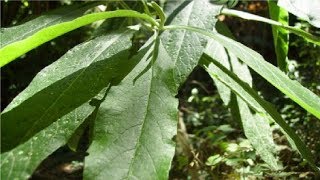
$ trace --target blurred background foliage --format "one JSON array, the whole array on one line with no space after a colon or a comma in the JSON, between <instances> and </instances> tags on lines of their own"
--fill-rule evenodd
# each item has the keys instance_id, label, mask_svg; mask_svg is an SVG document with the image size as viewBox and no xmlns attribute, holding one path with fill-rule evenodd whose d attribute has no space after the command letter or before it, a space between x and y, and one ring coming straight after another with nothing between
<instances>
[{"instance_id":1,"label":"blurred background foliage","mask_svg":"<svg viewBox=\"0 0 320 180\"><path fill-rule=\"evenodd\" d=\"M299 154L292 149L276 124L271 124L280 160L285 168L282 172L274 172L257 156L249 141L245 138L240 121L233 120L227 107L224 106L211 79L204 70L198 67L189 77L178 94L180 105L179 123L178 133L176 137L177 147L170 174L170 179L300 179L316 179L320 177L313 173L310 167L301 158ZM19 92L28 86L34 76L43 68L56 60L74 46L89 39L93 33L102 33L124 26L132 24L131 20L113 19L102 23L101 28L96 29L101 22L75 30L45 44L21 57L21 61L14 61L1 69L1 111L5 108ZM266 99L274 104L283 117L302 139L312 151L316 158L316 162L320 162L320 121L301 108L252 71L255 89ZM289 77L298 81L303 85L320 96L320 47L315 46L294 35L290 35L290 45L288 57L289 61ZM276 60L272 39L271 27L267 24L244 20L232 17L219 16L219 20L225 22L230 28L237 40L262 54L269 62L275 64ZM71 151L67 146L61 148L46 159L38 168L31 179L81 179L82 170L87 141L83 141L84 145L76 152ZM82 2L69 0L55 1L23 1L1 1L1 27L8 27L20 24L51 10L62 6ZM240 1L235 8L241 10L268 17L268 7L266 2L258 1ZM307 31L319 36L320 30L315 28L291 15L289 25L298 26ZM134 37L134 49L138 49L146 38L145 33ZM134 9L140 8L135 1L125 1L126 5ZM124 7L123 3L114 3L106 10L111 10ZM166 3L162 0L161 5Z\"/></svg>"}]
</instances>

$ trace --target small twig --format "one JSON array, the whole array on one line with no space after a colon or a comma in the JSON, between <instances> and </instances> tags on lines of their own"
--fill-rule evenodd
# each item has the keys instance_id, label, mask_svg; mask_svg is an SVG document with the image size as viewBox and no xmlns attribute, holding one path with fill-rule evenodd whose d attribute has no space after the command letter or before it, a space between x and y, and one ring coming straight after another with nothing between
<instances>
[{"instance_id":1,"label":"small twig","mask_svg":"<svg viewBox=\"0 0 320 180\"><path fill-rule=\"evenodd\" d=\"M207 94L210 94L210 91L201 83L195 80L193 80L192 79L191 84L195 84L200 86Z\"/></svg>"}]
</instances>

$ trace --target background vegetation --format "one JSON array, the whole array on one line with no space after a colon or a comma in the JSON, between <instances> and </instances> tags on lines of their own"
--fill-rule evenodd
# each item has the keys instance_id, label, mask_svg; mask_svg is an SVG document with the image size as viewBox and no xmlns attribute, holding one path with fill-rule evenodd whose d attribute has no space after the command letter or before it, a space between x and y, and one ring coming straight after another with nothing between
<instances>
[{"instance_id":1,"label":"background vegetation","mask_svg":"<svg viewBox=\"0 0 320 180\"><path fill-rule=\"evenodd\" d=\"M318 178L301 158L299 154L291 149L277 125L272 125L274 137L281 162L286 169L283 173L271 171L255 152L241 129L241 123L231 119L231 115L219 96L212 80L203 69L197 68L190 76L178 94L180 114L178 134L176 137L177 147L170 175L170 179L230 179L243 177L256 178L305 178L314 179ZM1 69L1 110L5 108L17 94L23 90L40 70L60 57L69 49L89 38L91 30L95 28L95 24L76 30L47 43L28 53L19 61L15 61ZM255 88L269 101L276 105L278 110L283 117L298 134L312 151L316 158L316 162L320 162L320 121L294 103L252 71ZM296 36L291 35L289 53L289 73L291 78L297 80L303 85L320 96L320 48L311 44ZM61 148L46 159L38 168L31 179L77 179L81 178L83 162L88 141L84 137L82 145L76 153L65 147ZM257 51L274 64L277 63L273 45L271 27L266 24L222 16L218 19L227 23L237 40ZM64 1L13 1L5 2L1 1L1 27L7 27L25 22L40 14L63 5L78 2ZM236 9L242 10L268 17L267 3L259 1L246 1L238 3ZM320 35L320 30L310 26L306 23L290 16L290 25L298 25L308 32ZM116 19L110 22L111 27L120 22ZM135 42L139 48L139 41L143 41L143 36Z\"/></svg>"}]
</instances>

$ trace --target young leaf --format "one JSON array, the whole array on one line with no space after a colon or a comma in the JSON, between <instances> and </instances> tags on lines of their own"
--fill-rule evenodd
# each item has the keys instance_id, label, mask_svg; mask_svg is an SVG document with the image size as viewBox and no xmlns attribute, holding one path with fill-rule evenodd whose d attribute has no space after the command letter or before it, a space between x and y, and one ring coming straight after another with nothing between
<instances>
[{"instance_id":1,"label":"young leaf","mask_svg":"<svg viewBox=\"0 0 320 180\"><path fill-rule=\"evenodd\" d=\"M315 170L319 170L315 164L313 156L309 150L295 133L282 118L280 114L267 102L260 97L250 86L242 81L234 74L221 65L221 64L214 60L208 55L204 54L202 60L201 64L207 69L210 75L218 79L235 92L244 101L260 115L266 118L270 118L274 121L283 129L286 134L288 139L291 139L294 144L297 148L302 157L306 159ZM207 68L210 66L210 69Z\"/></svg>"},{"instance_id":2,"label":"young leaf","mask_svg":"<svg viewBox=\"0 0 320 180\"><path fill-rule=\"evenodd\" d=\"M111 82L116 83L122 79L134 66L135 64L127 60L129 55L127 49L131 47L131 38L134 32L129 30L124 32L114 33L96 38L73 48L58 60L41 71L38 74L27 88L15 98L11 104L6 108L2 114L1 121L1 143L1 151L7 151L30 138L36 133L49 125L64 115L86 102L98 93Z\"/></svg>"},{"instance_id":3,"label":"young leaf","mask_svg":"<svg viewBox=\"0 0 320 180\"><path fill-rule=\"evenodd\" d=\"M74 131L93 111L94 107L86 103L63 117L57 121L33 136L33 137L24 143L20 145L14 149L8 152L1 154L1 179L29 179L33 172L44 159L51 154L57 149L65 144L68 140Z\"/></svg>"},{"instance_id":4,"label":"young leaf","mask_svg":"<svg viewBox=\"0 0 320 180\"><path fill-rule=\"evenodd\" d=\"M143 53L135 58L142 59L133 71L117 86L112 87L105 101L102 103L97 116L94 139L89 151L89 156L85 159L86 165L84 172L84 179L90 179L94 178L101 179L109 178L112 179L167 179L171 163L174 153L174 145L172 138L176 134L178 110L177 109L178 101L174 97L177 93L179 87L197 64L200 57L203 51L206 41L196 34L184 31L177 33L172 34L167 32L162 33L160 37L156 42L153 52ZM181 24L198 25L212 30L214 22L204 22L206 16L214 16L213 12L206 11L205 1L191 1L180 13L176 15L172 22ZM148 58L151 53L152 57Z\"/></svg>"},{"instance_id":5,"label":"young leaf","mask_svg":"<svg viewBox=\"0 0 320 180\"><path fill-rule=\"evenodd\" d=\"M278 5L283 8L290 12L298 17L307 21L314 26L320 28L320 1L318 0L307 0L309 1L301 0L278 0Z\"/></svg>"},{"instance_id":6,"label":"young leaf","mask_svg":"<svg viewBox=\"0 0 320 180\"><path fill-rule=\"evenodd\" d=\"M276 26L272 26L272 31L274 43L275 50L277 58L277 64L280 69L281 70L285 72L287 71L287 57L289 45L289 34L287 30L285 29L280 28ZM268 0L268 4L269 10L269 14L270 18L284 25L288 26L289 16L288 12L284 9L280 7L277 6L275 1Z\"/></svg>"},{"instance_id":7,"label":"young leaf","mask_svg":"<svg viewBox=\"0 0 320 180\"><path fill-rule=\"evenodd\" d=\"M22 40L9 44L5 46L0 49L0 68L13 60L18 57L29 51L46 42L73 30L99 20L118 17L129 17L140 18L145 20L149 22L153 25L158 26L158 23L151 17L145 14L142 14L138 12L130 10L117 10L115 11L94 13L82 16L71 21L65 22L47 27L42 29Z\"/></svg>"}]
</instances>

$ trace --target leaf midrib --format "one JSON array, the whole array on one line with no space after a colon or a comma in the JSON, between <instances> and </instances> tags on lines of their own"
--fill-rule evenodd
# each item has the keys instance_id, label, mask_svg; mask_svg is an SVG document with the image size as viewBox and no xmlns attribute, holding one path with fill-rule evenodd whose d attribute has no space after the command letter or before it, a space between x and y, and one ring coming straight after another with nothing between
<instances>
[{"instance_id":1,"label":"leaf midrib","mask_svg":"<svg viewBox=\"0 0 320 180\"><path fill-rule=\"evenodd\" d=\"M134 152L133 157L130 163L128 171L126 177L126 179L129 179L129 176L133 174L131 174L133 164L134 164L136 159L136 155L138 151L138 148L142 146L141 145L140 143L142 135L144 131L143 131L145 127L145 123L148 119L147 118L149 110L150 103L151 91L151 90L153 86L153 82L154 78L153 79L154 71L154 65L152 65L151 70L151 75L150 86L149 86L147 102L146 109L144 115L143 122L142 120L141 130L139 134L138 140L134 149ZM155 173L158 174L156 169L154 165L154 167ZM153 56L149 58L152 60L152 59ZM152 161L153 163L153 159L151 157ZM158 175L157 178L158 180ZM155 46L154 48L156 48Z\"/></svg>"}]
</instances>

